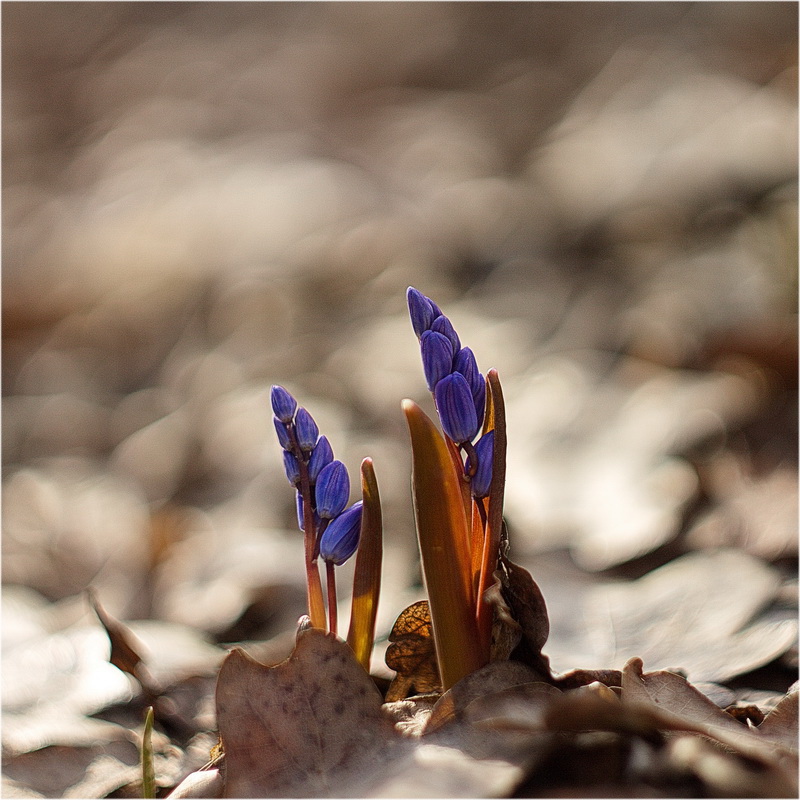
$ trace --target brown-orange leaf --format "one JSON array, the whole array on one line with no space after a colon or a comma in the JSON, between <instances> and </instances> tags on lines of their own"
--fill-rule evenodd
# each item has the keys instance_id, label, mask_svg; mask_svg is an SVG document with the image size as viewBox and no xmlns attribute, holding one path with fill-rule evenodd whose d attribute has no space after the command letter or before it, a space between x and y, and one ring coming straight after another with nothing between
<instances>
[{"instance_id":1,"label":"brown-orange leaf","mask_svg":"<svg viewBox=\"0 0 800 800\"><path fill-rule=\"evenodd\" d=\"M434 642L432 634L428 602L423 600L411 605L400 614L394 625L389 637L390 645L386 653L385 660L388 667L398 672L386 694L386 701L391 702L403 699L413 691L419 694L442 691L439 675Z\"/></svg>"}]
</instances>

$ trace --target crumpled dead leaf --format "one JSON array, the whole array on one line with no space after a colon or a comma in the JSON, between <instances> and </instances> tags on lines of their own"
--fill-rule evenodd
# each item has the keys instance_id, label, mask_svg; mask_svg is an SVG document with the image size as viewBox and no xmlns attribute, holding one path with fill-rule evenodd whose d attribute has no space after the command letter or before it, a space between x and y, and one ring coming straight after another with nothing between
<instances>
[{"instance_id":1,"label":"crumpled dead leaf","mask_svg":"<svg viewBox=\"0 0 800 800\"><path fill-rule=\"evenodd\" d=\"M549 617L544 597L536 582L528 571L502 555L499 562L498 578L502 587L502 594L507 603L511 615L520 628L521 639L512 653L513 657L529 665L539 673L541 677L549 679L551 674L548 658L541 652L548 639L550 628Z\"/></svg>"},{"instance_id":2,"label":"crumpled dead leaf","mask_svg":"<svg viewBox=\"0 0 800 800\"><path fill-rule=\"evenodd\" d=\"M226 795L238 797L277 797L300 796L317 797L343 793L355 796L368 794L376 779L375 766L386 759L393 735L391 724L380 714L382 699L373 682L357 662L348 647L333 637L313 629L299 634L295 650L287 662L266 669L239 649L232 650L220 669L216 692L218 723L226 760Z\"/></svg>"},{"instance_id":3,"label":"crumpled dead leaf","mask_svg":"<svg viewBox=\"0 0 800 800\"><path fill-rule=\"evenodd\" d=\"M780 574L767 564L740 551L723 550L687 554L634 581L602 584L586 591L580 604L583 623L569 640L559 638L557 629L547 644L547 652L556 669L621 669L629 658L639 656L654 669L682 669L691 681L721 682L759 667L784 653L797 640L796 620L760 621L757 615L775 596L781 584Z\"/></svg>"},{"instance_id":4,"label":"crumpled dead leaf","mask_svg":"<svg viewBox=\"0 0 800 800\"><path fill-rule=\"evenodd\" d=\"M664 729L688 731L701 734L717 741L745 757L767 765L791 768L795 775L797 767L796 747L786 748L776 739L765 740L758 728L747 727L722 710L695 688L681 675L667 671L644 672L641 659L632 658L623 670L622 698L624 703L642 707L657 715L658 724ZM781 728L780 722L775 722L774 731Z\"/></svg>"},{"instance_id":5,"label":"crumpled dead leaf","mask_svg":"<svg viewBox=\"0 0 800 800\"><path fill-rule=\"evenodd\" d=\"M798 748L798 697L800 693L797 689L790 691L766 717L758 727L758 731L763 737L776 742L782 746L797 752Z\"/></svg>"}]
</instances>

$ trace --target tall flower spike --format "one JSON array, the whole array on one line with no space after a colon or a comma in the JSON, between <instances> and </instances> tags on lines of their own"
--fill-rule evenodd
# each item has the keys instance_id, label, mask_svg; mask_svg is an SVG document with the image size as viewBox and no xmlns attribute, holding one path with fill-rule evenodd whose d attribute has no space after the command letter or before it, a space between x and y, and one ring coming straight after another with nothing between
<instances>
[{"instance_id":1,"label":"tall flower spike","mask_svg":"<svg viewBox=\"0 0 800 800\"><path fill-rule=\"evenodd\" d=\"M350 484L348 472L342 461L334 460L320 471L315 492L317 512L322 519L333 519L339 515L345 507L349 498Z\"/></svg>"},{"instance_id":2,"label":"tall flower spike","mask_svg":"<svg viewBox=\"0 0 800 800\"><path fill-rule=\"evenodd\" d=\"M294 416L297 407L297 403L294 397L283 387L275 384L271 389L271 403L273 411L277 419L284 423L290 423Z\"/></svg>"},{"instance_id":3,"label":"tall flower spike","mask_svg":"<svg viewBox=\"0 0 800 800\"><path fill-rule=\"evenodd\" d=\"M436 386L434 394L439 415L445 433L457 444L462 444L473 439L477 433L479 425L471 390L464 376L458 372L454 372L443 378Z\"/></svg>"},{"instance_id":4,"label":"tall flower spike","mask_svg":"<svg viewBox=\"0 0 800 800\"><path fill-rule=\"evenodd\" d=\"M362 501L358 501L334 519L327 527L320 540L320 556L325 560L338 566L346 562L356 551L360 535L361 525Z\"/></svg>"},{"instance_id":5,"label":"tall flower spike","mask_svg":"<svg viewBox=\"0 0 800 800\"><path fill-rule=\"evenodd\" d=\"M319 437L319 431L317 425L307 410L301 407L297 410L295 420L295 429L298 443L300 447L304 452L309 453L314 447Z\"/></svg>"},{"instance_id":6,"label":"tall flower spike","mask_svg":"<svg viewBox=\"0 0 800 800\"><path fill-rule=\"evenodd\" d=\"M452 345L448 338L441 333L427 331L422 334L420 341L423 368L429 390L433 392L438 382L452 371L453 353Z\"/></svg>"}]
</instances>

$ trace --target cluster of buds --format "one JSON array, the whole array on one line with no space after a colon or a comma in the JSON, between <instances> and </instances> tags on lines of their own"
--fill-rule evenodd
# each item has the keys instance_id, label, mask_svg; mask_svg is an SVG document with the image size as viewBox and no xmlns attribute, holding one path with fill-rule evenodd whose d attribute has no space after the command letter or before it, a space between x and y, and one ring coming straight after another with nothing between
<instances>
[{"instance_id":1,"label":"cluster of buds","mask_svg":"<svg viewBox=\"0 0 800 800\"><path fill-rule=\"evenodd\" d=\"M463 466L473 497L480 499L488 495L491 483L494 431L489 431L473 444L483 424L486 405L486 385L484 375L480 373L473 351L468 347L462 347L459 337L451 322L434 302L413 287L407 289L407 301L413 329L419 339L424 373L428 388L432 393L443 431L455 446L467 456Z\"/></svg>"},{"instance_id":2,"label":"cluster of buds","mask_svg":"<svg viewBox=\"0 0 800 800\"><path fill-rule=\"evenodd\" d=\"M345 464L334 458L333 450L326 436L319 434L318 426L309 412L298 404L294 397L284 388L276 385L271 388L271 402L278 441L283 449L284 466L287 478L296 491L298 525L305 535L309 596L309 611L313 623L318 627L322 596L316 563L319 556L326 562L327 574L329 628L336 633L336 599L334 567L342 564L352 556L358 547L361 528L362 501L347 506L350 494L350 478Z\"/></svg>"}]
</instances>

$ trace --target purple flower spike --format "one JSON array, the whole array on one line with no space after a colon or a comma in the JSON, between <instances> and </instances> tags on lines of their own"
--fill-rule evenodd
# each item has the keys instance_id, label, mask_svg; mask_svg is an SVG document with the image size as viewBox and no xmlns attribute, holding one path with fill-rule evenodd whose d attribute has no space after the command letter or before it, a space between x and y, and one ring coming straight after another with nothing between
<instances>
[{"instance_id":1,"label":"purple flower spike","mask_svg":"<svg viewBox=\"0 0 800 800\"><path fill-rule=\"evenodd\" d=\"M295 398L283 387L278 385L273 385L271 389L271 403L273 411L277 419L284 423L289 423L292 421L297 405Z\"/></svg>"},{"instance_id":2,"label":"purple flower spike","mask_svg":"<svg viewBox=\"0 0 800 800\"><path fill-rule=\"evenodd\" d=\"M449 340L453 348L453 353L458 353L461 348L460 339L451 322L445 315L438 315L433 321L430 327L432 331L440 333L446 336Z\"/></svg>"},{"instance_id":3,"label":"purple flower spike","mask_svg":"<svg viewBox=\"0 0 800 800\"><path fill-rule=\"evenodd\" d=\"M471 481L471 492L477 498L486 497L489 493L491 484L494 440L494 431L490 431L480 438L474 447L477 461L477 470ZM468 472L471 466L468 458L466 466Z\"/></svg>"},{"instance_id":4,"label":"purple flower spike","mask_svg":"<svg viewBox=\"0 0 800 800\"><path fill-rule=\"evenodd\" d=\"M287 451L291 450L292 446L290 435L287 426L276 417L272 417L276 431L277 437L282 448Z\"/></svg>"},{"instance_id":5,"label":"purple flower spike","mask_svg":"<svg viewBox=\"0 0 800 800\"><path fill-rule=\"evenodd\" d=\"M333 453L332 448L327 437L323 435L318 440L310 456L308 464L309 481L312 486L316 484L319 474L322 469L333 461Z\"/></svg>"},{"instance_id":6,"label":"purple flower spike","mask_svg":"<svg viewBox=\"0 0 800 800\"><path fill-rule=\"evenodd\" d=\"M438 315L434 311L431 301L420 292L412 287L408 287L407 292L407 301L411 320L413 328L418 338L427 330L429 330L434 318Z\"/></svg>"},{"instance_id":7,"label":"purple flower spike","mask_svg":"<svg viewBox=\"0 0 800 800\"><path fill-rule=\"evenodd\" d=\"M319 431L317 425L307 410L301 407L297 410L295 420L295 427L298 444L303 451L307 453L313 449L319 437Z\"/></svg>"},{"instance_id":8,"label":"purple flower spike","mask_svg":"<svg viewBox=\"0 0 800 800\"><path fill-rule=\"evenodd\" d=\"M321 537L319 551L322 558L338 566L347 561L356 551L360 537L361 525L362 501L358 501L332 521L328 526Z\"/></svg>"},{"instance_id":9,"label":"purple flower spike","mask_svg":"<svg viewBox=\"0 0 800 800\"><path fill-rule=\"evenodd\" d=\"M420 341L423 367L429 391L433 391L440 380L450 373L452 369L453 353L452 345L447 337L440 333L427 331L422 334Z\"/></svg>"},{"instance_id":10,"label":"purple flower spike","mask_svg":"<svg viewBox=\"0 0 800 800\"><path fill-rule=\"evenodd\" d=\"M300 482L300 468L299 463L294 455L288 451L284 451L283 456L285 472L290 484L296 487Z\"/></svg>"},{"instance_id":11,"label":"purple flower spike","mask_svg":"<svg viewBox=\"0 0 800 800\"><path fill-rule=\"evenodd\" d=\"M446 434L457 444L461 444L474 438L478 431L478 422L474 402L470 388L464 376L459 371L446 376L435 387L435 400L442 426Z\"/></svg>"},{"instance_id":12,"label":"purple flower spike","mask_svg":"<svg viewBox=\"0 0 800 800\"><path fill-rule=\"evenodd\" d=\"M345 466L341 461L335 460L322 469L317 479L315 495L317 511L321 518L328 519L333 519L339 515L345 507L349 498L350 484L349 476Z\"/></svg>"}]
</instances>

